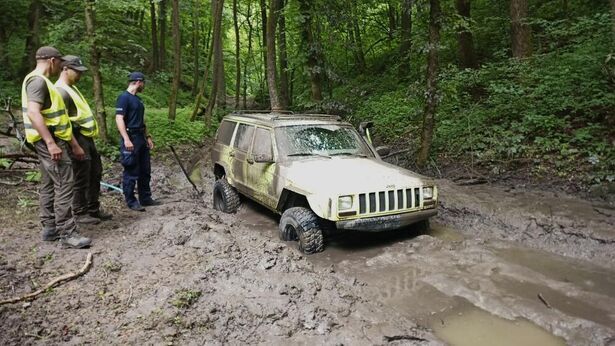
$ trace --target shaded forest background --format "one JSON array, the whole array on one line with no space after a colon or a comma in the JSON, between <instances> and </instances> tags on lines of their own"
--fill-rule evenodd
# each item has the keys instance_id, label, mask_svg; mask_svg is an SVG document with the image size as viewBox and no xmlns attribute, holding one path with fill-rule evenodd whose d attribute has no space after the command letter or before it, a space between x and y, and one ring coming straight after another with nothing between
<instances>
[{"instance_id":1,"label":"shaded forest background","mask_svg":"<svg viewBox=\"0 0 615 346\"><path fill-rule=\"evenodd\" d=\"M0 98L12 97L18 107L22 79L34 66L34 51L41 45L54 45L65 54L81 55L92 71L86 73L79 84L102 120L110 122L100 144L112 154L112 144L117 137L113 124L114 99L126 86L126 77L131 70L143 70L148 78L145 92L141 95L148 111L149 125L160 145L190 141L198 142L213 134L221 116L235 109L282 109L338 114L351 122L374 121L377 143L392 145L406 164L437 174L455 170L503 178L512 176L564 183L578 188L613 183L615 176L615 0L255 0L94 0L76 1L44 0L1 0L0 9Z\"/></svg>"}]
</instances>

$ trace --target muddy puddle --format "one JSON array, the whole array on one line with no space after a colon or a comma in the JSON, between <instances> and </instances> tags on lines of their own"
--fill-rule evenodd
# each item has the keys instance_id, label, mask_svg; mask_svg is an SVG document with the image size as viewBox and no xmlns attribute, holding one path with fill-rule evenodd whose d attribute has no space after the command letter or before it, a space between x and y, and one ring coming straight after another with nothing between
<instances>
[{"instance_id":1,"label":"muddy puddle","mask_svg":"<svg viewBox=\"0 0 615 346\"><path fill-rule=\"evenodd\" d=\"M480 309L470 307L463 310L444 316L438 316L431 325L437 336L450 345L461 346L490 346L494 345L505 346L529 345L552 346L566 345L563 339L554 336L534 324L522 319L518 320L508 320L494 316Z\"/></svg>"},{"instance_id":2,"label":"muddy puddle","mask_svg":"<svg viewBox=\"0 0 615 346\"><path fill-rule=\"evenodd\" d=\"M498 249L494 252L504 260L529 268L533 270L560 282L573 284L587 290L597 292L615 298L615 271L602 267L597 264L577 259L573 259L532 249L512 248L506 248L502 249Z\"/></svg>"}]
</instances>

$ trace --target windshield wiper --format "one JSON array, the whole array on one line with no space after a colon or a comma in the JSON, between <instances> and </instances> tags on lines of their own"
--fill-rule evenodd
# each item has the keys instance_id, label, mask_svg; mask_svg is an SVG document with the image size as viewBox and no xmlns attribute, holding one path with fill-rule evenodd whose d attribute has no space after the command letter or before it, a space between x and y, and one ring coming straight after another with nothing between
<instances>
[{"instance_id":1,"label":"windshield wiper","mask_svg":"<svg viewBox=\"0 0 615 346\"><path fill-rule=\"evenodd\" d=\"M359 153L341 152L339 153L335 153L330 155L333 156L352 156L367 157L367 155Z\"/></svg>"},{"instance_id":2,"label":"windshield wiper","mask_svg":"<svg viewBox=\"0 0 615 346\"><path fill-rule=\"evenodd\" d=\"M328 158L330 159L331 157L327 155L317 153L309 152L300 152L298 153L294 153L286 155L289 156L318 156Z\"/></svg>"}]
</instances>

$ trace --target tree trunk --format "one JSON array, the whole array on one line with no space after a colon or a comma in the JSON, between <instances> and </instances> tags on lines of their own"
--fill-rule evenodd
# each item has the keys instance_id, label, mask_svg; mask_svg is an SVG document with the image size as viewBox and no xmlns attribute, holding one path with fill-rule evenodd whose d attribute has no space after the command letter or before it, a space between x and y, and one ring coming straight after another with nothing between
<instances>
[{"instance_id":1,"label":"tree trunk","mask_svg":"<svg viewBox=\"0 0 615 346\"><path fill-rule=\"evenodd\" d=\"M278 33L278 49L280 68L280 85L279 96L282 109L286 109L290 106L288 75L288 62L286 45L286 24L284 11L285 7L285 0L277 0L278 16L278 24L279 28Z\"/></svg>"},{"instance_id":2,"label":"tree trunk","mask_svg":"<svg viewBox=\"0 0 615 346\"><path fill-rule=\"evenodd\" d=\"M414 0L402 0L401 21L400 36L400 58L399 73L400 77L404 78L408 75L410 68L410 55L412 43L411 37L412 27L412 8L414 4Z\"/></svg>"},{"instance_id":3,"label":"tree trunk","mask_svg":"<svg viewBox=\"0 0 615 346\"><path fill-rule=\"evenodd\" d=\"M266 49L267 45L267 17L266 0L259 0L259 2L261 13L261 24L262 40L261 44L262 50L262 55L264 71L265 79L266 81L268 74L268 69Z\"/></svg>"},{"instance_id":4,"label":"tree trunk","mask_svg":"<svg viewBox=\"0 0 615 346\"><path fill-rule=\"evenodd\" d=\"M267 24L267 34L266 39L267 47L267 67L268 71L267 78L270 102L271 110L274 111L283 109L278 95L277 84L276 49L276 42L275 38L276 34L277 14L277 0L270 0L269 3L270 9Z\"/></svg>"},{"instance_id":5,"label":"tree trunk","mask_svg":"<svg viewBox=\"0 0 615 346\"><path fill-rule=\"evenodd\" d=\"M26 37L25 48L25 53L22 59L21 70L20 75L25 75L35 68L36 62L36 51L40 45L40 26L41 4L40 0L32 0L29 7L28 14L28 33Z\"/></svg>"},{"instance_id":6,"label":"tree trunk","mask_svg":"<svg viewBox=\"0 0 615 346\"><path fill-rule=\"evenodd\" d=\"M615 49L615 0L610 0L611 9L612 27L612 47L614 51Z\"/></svg>"},{"instance_id":7,"label":"tree trunk","mask_svg":"<svg viewBox=\"0 0 615 346\"><path fill-rule=\"evenodd\" d=\"M95 0L85 0L85 13L86 35L89 43L91 59L89 67L93 78L93 89L95 101L95 115L96 119L99 124L99 133L100 139L107 144L109 140L107 133L107 129L106 112L104 106L104 98L102 77L100 71L100 54L97 47L97 42L95 26L96 24L96 16L94 8Z\"/></svg>"},{"instance_id":8,"label":"tree trunk","mask_svg":"<svg viewBox=\"0 0 615 346\"><path fill-rule=\"evenodd\" d=\"M173 79L171 93L169 101L169 111L168 118L173 121L175 120L176 116L177 97L181 76L181 46L180 23L179 0L172 0L172 32L174 51L173 74Z\"/></svg>"},{"instance_id":9,"label":"tree trunk","mask_svg":"<svg viewBox=\"0 0 615 346\"><path fill-rule=\"evenodd\" d=\"M0 65L4 67L2 72L0 72L0 78L4 78L7 80L12 80L13 71L11 67L11 62L8 56L8 46L9 36L6 31L4 26L0 25Z\"/></svg>"},{"instance_id":10,"label":"tree trunk","mask_svg":"<svg viewBox=\"0 0 615 346\"><path fill-rule=\"evenodd\" d=\"M233 20L235 36L235 54L236 70L235 93L235 110L240 108L241 80L241 73L240 50L240 36L238 20L237 5L237 0L233 0Z\"/></svg>"},{"instance_id":11,"label":"tree trunk","mask_svg":"<svg viewBox=\"0 0 615 346\"><path fill-rule=\"evenodd\" d=\"M191 117L189 121L194 121L199 113L200 109L201 101L204 96L209 73L211 69L211 61L213 53L213 40L208 40L211 35L212 28L210 26L208 33L208 38L206 42L208 48L205 63L205 67L203 77L201 80L199 88L199 92L195 99L195 103Z\"/></svg>"},{"instance_id":12,"label":"tree trunk","mask_svg":"<svg viewBox=\"0 0 615 346\"><path fill-rule=\"evenodd\" d=\"M528 4L527 0L510 0L511 31L512 47L512 54L514 58L525 58L531 56L532 51L531 40L531 28L527 22L528 12Z\"/></svg>"},{"instance_id":13,"label":"tree trunk","mask_svg":"<svg viewBox=\"0 0 615 346\"><path fill-rule=\"evenodd\" d=\"M160 36L159 43L159 51L158 56L159 60L158 64L160 69L166 70L166 30L167 24L166 26L167 12L167 0L160 0L159 5L159 23L158 27Z\"/></svg>"},{"instance_id":14,"label":"tree trunk","mask_svg":"<svg viewBox=\"0 0 615 346\"><path fill-rule=\"evenodd\" d=\"M438 68L438 53L440 42L440 29L441 13L439 0L430 0L429 38L427 66L427 71L426 78L427 82L426 95L426 100L423 119L423 123L421 139L421 144L417 159L417 163L419 167L424 167L430 154L433 137L438 98L437 82Z\"/></svg>"},{"instance_id":15,"label":"tree trunk","mask_svg":"<svg viewBox=\"0 0 615 346\"><path fill-rule=\"evenodd\" d=\"M351 20L352 29L355 43L355 47L354 48L355 52L356 66L359 72L363 72L366 70L366 66L365 55L363 47L361 32L357 15L356 3L355 0L350 0Z\"/></svg>"},{"instance_id":16,"label":"tree trunk","mask_svg":"<svg viewBox=\"0 0 615 346\"><path fill-rule=\"evenodd\" d=\"M303 49L307 56L307 68L310 77L311 95L312 100L317 102L322 100L322 86L321 69L318 65L318 52L319 48L314 39L312 24L312 4L311 0L299 0L299 10L302 18L301 29L301 33Z\"/></svg>"},{"instance_id":17,"label":"tree trunk","mask_svg":"<svg viewBox=\"0 0 615 346\"><path fill-rule=\"evenodd\" d=\"M469 26L471 22L471 17L470 13L471 7L470 0L455 0L456 8L459 16L463 19L465 23L464 27L459 30L457 34L461 67L466 68L477 68L478 64L475 55L473 37L471 30L466 26Z\"/></svg>"},{"instance_id":18,"label":"tree trunk","mask_svg":"<svg viewBox=\"0 0 615 346\"><path fill-rule=\"evenodd\" d=\"M158 53L159 55L158 36L157 22L156 11L155 0L150 0L150 10L151 24L151 28L152 50L151 48L152 56L152 61L150 67L150 72L156 72L159 68L159 60Z\"/></svg>"},{"instance_id":19,"label":"tree trunk","mask_svg":"<svg viewBox=\"0 0 615 346\"><path fill-rule=\"evenodd\" d=\"M219 79L221 75L218 70L222 70L222 79L223 77L224 68L222 58L222 16L224 0L212 0L213 32L212 44L213 48L213 72L212 89L208 103L206 107L204 118L207 130L211 125L211 120L212 112L220 93L218 89L220 85ZM225 93L222 93L223 97L225 97Z\"/></svg>"},{"instance_id":20,"label":"tree trunk","mask_svg":"<svg viewBox=\"0 0 615 346\"><path fill-rule=\"evenodd\" d=\"M392 2L393 1L389 0L387 4L387 10L388 24L389 26L387 34L388 40L390 43L394 38L395 33L397 30L397 15L398 17L396 6L390 2ZM395 3L398 1L394 1Z\"/></svg>"},{"instance_id":21,"label":"tree trunk","mask_svg":"<svg viewBox=\"0 0 615 346\"><path fill-rule=\"evenodd\" d=\"M248 6L247 11L246 22L248 26L248 50L246 59L243 66L244 70L243 77L243 99L242 101L243 109L247 109L247 68L249 59L252 57L252 44L253 28L251 20L252 12L251 6L252 2L251 0L248 0Z\"/></svg>"},{"instance_id":22,"label":"tree trunk","mask_svg":"<svg viewBox=\"0 0 615 346\"><path fill-rule=\"evenodd\" d=\"M193 0L192 7L192 43L193 49L194 71L194 75L192 89L192 95L195 96L198 94L199 78L200 67L199 62L200 51L199 50L199 29L198 2L197 0Z\"/></svg>"}]
</instances>

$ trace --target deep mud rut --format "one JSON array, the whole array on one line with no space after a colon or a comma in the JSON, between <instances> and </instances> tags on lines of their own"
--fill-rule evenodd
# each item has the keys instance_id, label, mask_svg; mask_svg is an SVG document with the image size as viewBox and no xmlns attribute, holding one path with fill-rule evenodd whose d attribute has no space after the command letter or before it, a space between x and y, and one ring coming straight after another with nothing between
<instances>
[{"instance_id":1,"label":"deep mud rut","mask_svg":"<svg viewBox=\"0 0 615 346\"><path fill-rule=\"evenodd\" d=\"M247 200L237 215L227 215L211 209L212 176L205 161L196 166L193 176L206 193L198 198L169 157L156 160L153 177L153 193L165 203L141 213L124 210L119 194L105 193L103 205L115 214L114 220L82 229L82 233L93 238L94 246L88 250L64 250L57 244L40 241L35 207L23 202L24 198L35 199L36 195L19 187L1 185L0 236L0 299L29 293L59 275L79 269L89 250L94 254L94 265L86 275L48 291L32 302L0 306L0 341L9 344L53 344L57 343L134 344L361 344L556 345L563 344L592 345L615 344L615 211L610 207L550 193L508 190L490 186L459 187L441 180L442 210L427 233L414 229L374 234L340 233L328 238L325 252L305 258L292 242L281 242L277 236L277 217Z\"/></svg>"}]
</instances>

